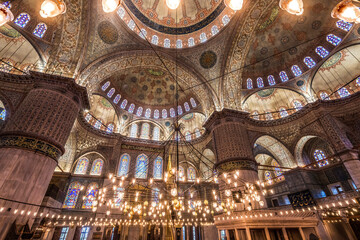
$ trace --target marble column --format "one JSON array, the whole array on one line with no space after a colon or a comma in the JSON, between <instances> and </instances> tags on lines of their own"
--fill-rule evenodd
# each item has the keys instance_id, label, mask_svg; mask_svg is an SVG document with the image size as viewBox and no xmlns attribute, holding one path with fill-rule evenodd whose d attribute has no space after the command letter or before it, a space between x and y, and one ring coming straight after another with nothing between
<instances>
[{"instance_id":1,"label":"marble column","mask_svg":"<svg viewBox=\"0 0 360 240\"><path fill-rule=\"evenodd\" d=\"M0 239L4 239L10 226L14 223L21 225L27 223L31 226L34 218L33 213L38 210L37 205L41 204L57 163L57 159L64 153L64 146L77 116L81 108L88 108L89 105L85 88L79 86L71 79L32 72L29 76L22 77L9 75L1 75L0 81L24 81L28 86L28 91L16 110L12 112L3 130L0 134L0 207L4 207L4 211L0 216ZM19 209L17 214L13 214L15 209ZM27 206L21 202L28 203ZM27 214L31 210L31 214Z\"/></svg>"}]
</instances>

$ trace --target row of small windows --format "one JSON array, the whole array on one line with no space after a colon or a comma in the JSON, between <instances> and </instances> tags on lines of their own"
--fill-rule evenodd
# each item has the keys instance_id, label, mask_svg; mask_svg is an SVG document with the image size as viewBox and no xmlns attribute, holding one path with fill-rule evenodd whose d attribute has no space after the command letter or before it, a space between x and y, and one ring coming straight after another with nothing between
<instances>
[{"instance_id":1,"label":"row of small windows","mask_svg":"<svg viewBox=\"0 0 360 240\"><path fill-rule=\"evenodd\" d=\"M24 29L29 22L30 20L31 19L29 14L27 13L20 13L18 17L14 20L14 23L18 26ZM33 31L33 34L38 37L41 38L42 38L47 30L48 26L44 23L39 23L35 28ZM4 5L8 7L9 8L11 8L11 4L9 3Z\"/></svg>"},{"instance_id":2,"label":"row of small windows","mask_svg":"<svg viewBox=\"0 0 360 240\"><path fill-rule=\"evenodd\" d=\"M155 45L159 45L159 38L156 34L151 37L151 43ZM207 41L207 37L206 33L202 32L199 36L199 39L201 43L203 43ZM171 40L167 38L165 38L163 42L163 47L168 48L172 47L171 46ZM120 7L117 12L121 19L124 19L125 15L125 9L121 7ZM214 36L219 32L219 29L217 25L215 25L211 27L211 35ZM131 19L128 23L127 25L130 29L134 31L136 29L136 25L134 21ZM223 26L227 25L230 21L230 17L228 15L224 15L222 19ZM140 29L139 36L144 39L147 37L147 31L144 29ZM191 36L188 40L188 47L196 46L195 45L195 39ZM183 48L183 42L181 39L177 39L176 42L176 48Z\"/></svg>"},{"instance_id":3,"label":"row of small windows","mask_svg":"<svg viewBox=\"0 0 360 240\"><path fill-rule=\"evenodd\" d=\"M326 40L334 46L338 46L341 43L342 39L334 34L330 34L326 36ZM315 48L315 53L321 57L321 58L325 58L329 55L329 51L322 46L319 46ZM345 31L350 31L352 24L350 23L345 22L341 20L336 23L337 27ZM313 68L316 64L315 60L308 56L303 59L303 61L305 64L309 69ZM295 77L299 76L303 74L303 72L298 65L294 65L291 67L291 71ZM279 76L282 82L285 82L289 80L289 78L286 72L284 71L283 71L279 73ZM268 80L268 84L271 86L275 85L276 83L275 79L273 75L269 75L267 79ZM264 86L264 82L263 78L259 77L256 82L258 88L263 88ZM247 89L252 89L254 88L253 81L250 77L247 80Z\"/></svg>"},{"instance_id":4,"label":"row of small windows","mask_svg":"<svg viewBox=\"0 0 360 240\"><path fill-rule=\"evenodd\" d=\"M296 112L297 111L303 108L303 104L298 100L294 100L292 103L293 108ZM289 116L289 114L287 110L283 107L281 108L280 108L278 112L279 112L279 117L282 118ZM272 113L269 111L268 110L265 114L265 120L273 120L275 119L273 113ZM258 112L256 111L251 114L252 118L256 120L260 120L260 116Z\"/></svg>"},{"instance_id":5,"label":"row of small windows","mask_svg":"<svg viewBox=\"0 0 360 240\"><path fill-rule=\"evenodd\" d=\"M74 173L75 174L81 175L85 175L87 172L87 171L89 164L89 159L85 157L79 159L75 168ZM97 159L93 161L90 172L90 175L101 175L104 163L105 162L101 159Z\"/></svg>"},{"instance_id":6,"label":"row of small windows","mask_svg":"<svg viewBox=\"0 0 360 240\"><path fill-rule=\"evenodd\" d=\"M137 107L133 103L128 106L128 99L124 99L120 102L121 98L121 94L115 94L115 88L112 87L107 93L107 97L111 99L114 95L115 95L113 102L116 104L120 103L120 107L120 108L125 110L127 106L127 111L130 113L135 113L138 117L142 117L143 113L146 118L150 118L152 115L154 119L159 119L160 117L160 110L156 109L152 112L152 109L148 108L144 111L143 107L138 107L136 111L135 112L135 107ZM175 115L181 115L185 112L189 112L192 106L192 108L196 108L197 104L194 98L190 98L190 104L187 102L184 103L184 106L179 105L175 111L175 108L170 108L169 111L169 116L168 114L168 110L166 109L162 109L161 113L161 117L164 119L169 117L168 116L172 117L172 118L177 116ZM106 81L101 88L105 93L110 86L110 81Z\"/></svg>"},{"instance_id":7,"label":"row of small windows","mask_svg":"<svg viewBox=\"0 0 360 240\"><path fill-rule=\"evenodd\" d=\"M135 178L144 179L146 179L148 174L149 159L147 155L143 154L141 154L137 156L136 161L135 174ZM125 176L123 177L127 177L129 173L129 166L131 161L131 157L129 154L125 153L120 157L120 161L117 174L120 177ZM163 160L160 156L156 157L154 161L153 176L154 179L159 180L163 178Z\"/></svg>"},{"instance_id":8,"label":"row of small windows","mask_svg":"<svg viewBox=\"0 0 360 240\"><path fill-rule=\"evenodd\" d=\"M82 185L78 182L72 182L69 187L66 196L63 206L63 208L69 208L71 209L76 207L77 200L81 190L82 190ZM96 200L99 188L99 187L98 183L94 182L88 185L86 189L86 192L83 199L82 208L85 209L92 209L94 205L94 201Z\"/></svg>"},{"instance_id":9,"label":"row of small windows","mask_svg":"<svg viewBox=\"0 0 360 240\"><path fill-rule=\"evenodd\" d=\"M85 118L86 121L95 128L101 130L106 131L108 133L113 133L115 128L115 127L114 123L109 123L106 127L101 119L95 119L90 113L86 113Z\"/></svg>"},{"instance_id":10,"label":"row of small windows","mask_svg":"<svg viewBox=\"0 0 360 240\"><path fill-rule=\"evenodd\" d=\"M150 139L150 124L148 123L142 123L141 126L140 136L138 136L138 132L139 126L138 124L132 124L130 128L130 137L133 138L138 138L138 137L142 139ZM160 141L160 129L158 126L154 126L152 133L152 140Z\"/></svg>"}]
</instances>

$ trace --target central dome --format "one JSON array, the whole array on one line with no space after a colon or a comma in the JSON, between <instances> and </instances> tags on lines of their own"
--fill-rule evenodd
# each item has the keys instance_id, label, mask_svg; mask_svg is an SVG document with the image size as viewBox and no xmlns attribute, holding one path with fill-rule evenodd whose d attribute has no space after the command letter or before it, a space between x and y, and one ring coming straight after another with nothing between
<instances>
[{"instance_id":1,"label":"central dome","mask_svg":"<svg viewBox=\"0 0 360 240\"><path fill-rule=\"evenodd\" d=\"M165 0L124 0L123 4L118 10L118 14L122 20L126 23L128 27L153 44L168 48L178 48L191 47L197 44L205 42L210 38L218 33L222 27L228 24L231 18L235 12L225 6L223 0L182 0L180 5L176 10L172 10L167 7Z\"/></svg>"}]
</instances>

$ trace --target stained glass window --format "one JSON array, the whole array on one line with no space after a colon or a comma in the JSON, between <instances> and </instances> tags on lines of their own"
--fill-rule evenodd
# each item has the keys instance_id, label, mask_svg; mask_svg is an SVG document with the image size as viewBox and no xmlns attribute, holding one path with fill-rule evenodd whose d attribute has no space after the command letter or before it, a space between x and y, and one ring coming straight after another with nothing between
<instances>
[{"instance_id":1,"label":"stained glass window","mask_svg":"<svg viewBox=\"0 0 360 240\"><path fill-rule=\"evenodd\" d=\"M97 159L93 162L91 170L90 175L101 175L102 170L104 161L101 159Z\"/></svg>"},{"instance_id":2,"label":"stained glass window","mask_svg":"<svg viewBox=\"0 0 360 240\"><path fill-rule=\"evenodd\" d=\"M68 233L69 227L62 227L60 235L59 240L66 240L66 237Z\"/></svg>"},{"instance_id":3,"label":"stained glass window","mask_svg":"<svg viewBox=\"0 0 360 240\"><path fill-rule=\"evenodd\" d=\"M131 158L129 154L126 153L124 154L120 157L120 162L118 170L118 175L119 177L124 176L126 177L128 175L128 171L129 165Z\"/></svg>"},{"instance_id":4,"label":"stained glass window","mask_svg":"<svg viewBox=\"0 0 360 240\"><path fill-rule=\"evenodd\" d=\"M176 42L176 48L182 48L183 46L181 38L180 40L179 38Z\"/></svg>"},{"instance_id":5,"label":"stained glass window","mask_svg":"<svg viewBox=\"0 0 360 240\"><path fill-rule=\"evenodd\" d=\"M228 15L224 15L222 19L223 24L224 26L227 25L230 21L230 19Z\"/></svg>"},{"instance_id":6,"label":"stained glass window","mask_svg":"<svg viewBox=\"0 0 360 240\"><path fill-rule=\"evenodd\" d=\"M253 87L253 83L252 79L248 78L247 81L247 89L252 89Z\"/></svg>"},{"instance_id":7,"label":"stained glass window","mask_svg":"<svg viewBox=\"0 0 360 240\"><path fill-rule=\"evenodd\" d=\"M280 108L280 114L281 118L287 117L288 115L288 113L285 108Z\"/></svg>"},{"instance_id":8,"label":"stained glass window","mask_svg":"<svg viewBox=\"0 0 360 240\"><path fill-rule=\"evenodd\" d=\"M161 157L157 157L154 162L154 171L153 178L156 179L162 179L163 169L162 170L163 164L163 159Z\"/></svg>"},{"instance_id":9,"label":"stained glass window","mask_svg":"<svg viewBox=\"0 0 360 240\"><path fill-rule=\"evenodd\" d=\"M315 61L310 57L305 57L304 59L304 63L305 63L307 67L311 69L312 68L316 65Z\"/></svg>"},{"instance_id":10,"label":"stained glass window","mask_svg":"<svg viewBox=\"0 0 360 240\"><path fill-rule=\"evenodd\" d=\"M107 94L107 95L110 99L113 95L115 91L115 88L111 88Z\"/></svg>"},{"instance_id":11,"label":"stained glass window","mask_svg":"<svg viewBox=\"0 0 360 240\"><path fill-rule=\"evenodd\" d=\"M114 203L116 208L119 208L121 205L122 201L124 198L125 192L124 194L124 189L120 187L118 187L114 192Z\"/></svg>"},{"instance_id":12,"label":"stained glass window","mask_svg":"<svg viewBox=\"0 0 360 240\"><path fill-rule=\"evenodd\" d=\"M196 173L194 168L192 167L188 167L187 171L187 175L188 181L195 181L196 179Z\"/></svg>"},{"instance_id":13,"label":"stained glass window","mask_svg":"<svg viewBox=\"0 0 360 240\"><path fill-rule=\"evenodd\" d=\"M29 14L25 13L22 13L15 19L14 23L20 27L23 28L27 25L30 20L30 18Z\"/></svg>"},{"instance_id":14,"label":"stained glass window","mask_svg":"<svg viewBox=\"0 0 360 240\"><path fill-rule=\"evenodd\" d=\"M190 102L192 107L194 108L197 107L197 104L194 98L190 98Z\"/></svg>"},{"instance_id":15,"label":"stained glass window","mask_svg":"<svg viewBox=\"0 0 360 240\"><path fill-rule=\"evenodd\" d=\"M89 113L87 113L85 117L85 119L87 122L91 122L90 121L92 118L91 114Z\"/></svg>"},{"instance_id":16,"label":"stained glass window","mask_svg":"<svg viewBox=\"0 0 360 240\"><path fill-rule=\"evenodd\" d=\"M279 74L280 78L282 82L285 82L289 80L287 73L285 71L281 71Z\"/></svg>"},{"instance_id":17,"label":"stained glass window","mask_svg":"<svg viewBox=\"0 0 360 240\"><path fill-rule=\"evenodd\" d=\"M257 79L257 85L259 88L263 88L264 87L264 83L262 78L260 77L258 78Z\"/></svg>"},{"instance_id":18,"label":"stained glass window","mask_svg":"<svg viewBox=\"0 0 360 240\"><path fill-rule=\"evenodd\" d=\"M40 38L42 38L44 35L47 29L47 25L44 23L39 23L36 27L33 32L34 35Z\"/></svg>"},{"instance_id":19,"label":"stained glass window","mask_svg":"<svg viewBox=\"0 0 360 240\"><path fill-rule=\"evenodd\" d=\"M196 138L199 138L201 135L201 133L199 129L195 129L195 134Z\"/></svg>"},{"instance_id":20,"label":"stained glass window","mask_svg":"<svg viewBox=\"0 0 360 240\"><path fill-rule=\"evenodd\" d=\"M155 109L154 112L154 117L155 119L159 119L160 115L160 113L158 109Z\"/></svg>"},{"instance_id":21,"label":"stained glass window","mask_svg":"<svg viewBox=\"0 0 360 240\"><path fill-rule=\"evenodd\" d=\"M188 39L188 46L191 47L195 45L195 41L193 37L192 37Z\"/></svg>"},{"instance_id":22,"label":"stained glass window","mask_svg":"<svg viewBox=\"0 0 360 240\"><path fill-rule=\"evenodd\" d=\"M157 35L153 35L151 41L152 44L158 45L158 41L159 39Z\"/></svg>"},{"instance_id":23,"label":"stained glass window","mask_svg":"<svg viewBox=\"0 0 360 240\"><path fill-rule=\"evenodd\" d=\"M89 232L90 232L90 227L83 227L81 228L81 232L80 239L78 240L87 240Z\"/></svg>"},{"instance_id":24,"label":"stained glass window","mask_svg":"<svg viewBox=\"0 0 360 240\"><path fill-rule=\"evenodd\" d=\"M325 158L327 158L325 154L322 150L316 149L314 152L314 157L319 166L322 167L328 165L328 160Z\"/></svg>"},{"instance_id":25,"label":"stained glass window","mask_svg":"<svg viewBox=\"0 0 360 240\"><path fill-rule=\"evenodd\" d=\"M90 161L86 158L81 158L77 163L74 173L77 174L86 174L87 169L89 162Z\"/></svg>"},{"instance_id":26,"label":"stained glass window","mask_svg":"<svg viewBox=\"0 0 360 240\"><path fill-rule=\"evenodd\" d=\"M204 32L200 34L200 42L203 43L207 41L207 39L206 32L205 34Z\"/></svg>"},{"instance_id":27,"label":"stained glass window","mask_svg":"<svg viewBox=\"0 0 360 240\"><path fill-rule=\"evenodd\" d=\"M139 33L139 36L144 39L145 39L147 35L147 31L145 29L141 29Z\"/></svg>"},{"instance_id":28,"label":"stained glass window","mask_svg":"<svg viewBox=\"0 0 360 240\"><path fill-rule=\"evenodd\" d=\"M98 189L99 187L97 183L92 183L88 185L86 192L85 198L83 202L82 208L87 209L92 209L93 207L93 201L96 200L97 196Z\"/></svg>"},{"instance_id":29,"label":"stained glass window","mask_svg":"<svg viewBox=\"0 0 360 240\"><path fill-rule=\"evenodd\" d=\"M328 42L335 46L338 46L342 40L341 38L333 34L331 34L327 35L327 38L326 38Z\"/></svg>"},{"instance_id":30,"label":"stained glass window","mask_svg":"<svg viewBox=\"0 0 360 240\"><path fill-rule=\"evenodd\" d=\"M269 75L268 78L268 82L270 86L272 86L276 84L275 79L273 75Z\"/></svg>"},{"instance_id":31,"label":"stained glass window","mask_svg":"<svg viewBox=\"0 0 360 240\"><path fill-rule=\"evenodd\" d=\"M253 119L258 120L259 120L259 115L257 111L255 111L252 115Z\"/></svg>"},{"instance_id":32,"label":"stained glass window","mask_svg":"<svg viewBox=\"0 0 360 240\"><path fill-rule=\"evenodd\" d=\"M192 226L192 230L193 240L196 240L196 230L195 226Z\"/></svg>"},{"instance_id":33,"label":"stained glass window","mask_svg":"<svg viewBox=\"0 0 360 240\"><path fill-rule=\"evenodd\" d=\"M279 180L283 180L284 179L283 172L280 167L280 166L276 160L273 160L271 164L273 167L274 165L274 172L276 176Z\"/></svg>"},{"instance_id":34,"label":"stained glass window","mask_svg":"<svg viewBox=\"0 0 360 240\"><path fill-rule=\"evenodd\" d=\"M159 141L160 139L160 128L156 126L155 126L153 130L153 138L152 136L153 140Z\"/></svg>"},{"instance_id":35,"label":"stained glass window","mask_svg":"<svg viewBox=\"0 0 360 240\"><path fill-rule=\"evenodd\" d=\"M135 123L131 125L130 132L130 137L135 138L137 138L138 125Z\"/></svg>"},{"instance_id":36,"label":"stained glass window","mask_svg":"<svg viewBox=\"0 0 360 240\"><path fill-rule=\"evenodd\" d=\"M178 177L179 181L185 181L185 173L184 168L180 166L178 172Z\"/></svg>"},{"instance_id":37,"label":"stained glass window","mask_svg":"<svg viewBox=\"0 0 360 240\"><path fill-rule=\"evenodd\" d=\"M144 108L140 107L137 109L136 115L140 117L142 115L143 109Z\"/></svg>"},{"instance_id":38,"label":"stained glass window","mask_svg":"<svg viewBox=\"0 0 360 240\"><path fill-rule=\"evenodd\" d=\"M338 20L336 24L337 26L337 27L343 30L348 32L349 31L350 31L353 25L353 24L350 23L343 20L339 20L339 22Z\"/></svg>"},{"instance_id":39,"label":"stained glass window","mask_svg":"<svg viewBox=\"0 0 360 240\"><path fill-rule=\"evenodd\" d=\"M296 110L300 110L303 106L301 102L297 100L294 100L293 103L293 105Z\"/></svg>"},{"instance_id":40,"label":"stained glass window","mask_svg":"<svg viewBox=\"0 0 360 240\"><path fill-rule=\"evenodd\" d=\"M142 125L140 138L145 139L149 139L150 126L149 123L143 123Z\"/></svg>"},{"instance_id":41,"label":"stained glass window","mask_svg":"<svg viewBox=\"0 0 360 240\"><path fill-rule=\"evenodd\" d=\"M79 194L81 187L81 186L79 182L72 182L69 187L66 195L65 202L64 200L63 208L75 208L76 204Z\"/></svg>"},{"instance_id":42,"label":"stained glass window","mask_svg":"<svg viewBox=\"0 0 360 240\"><path fill-rule=\"evenodd\" d=\"M162 111L162 117L163 119L167 118L167 114L168 116L167 112L167 111L168 110L164 109Z\"/></svg>"},{"instance_id":43,"label":"stained glass window","mask_svg":"<svg viewBox=\"0 0 360 240\"><path fill-rule=\"evenodd\" d=\"M265 171L265 180L268 181L271 179L271 175L270 171Z\"/></svg>"},{"instance_id":44,"label":"stained glass window","mask_svg":"<svg viewBox=\"0 0 360 240\"><path fill-rule=\"evenodd\" d=\"M146 118L150 118L151 114L151 109L149 108L148 107L145 111L145 116Z\"/></svg>"},{"instance_id":45,"label":"stained glass window","mask_svg":"<svg viewBox=\"0 0 360 240\"><path fill-rule=\"evenodd\" d=\"M355 83L356 81L356 86L359 87L360 87L360 77L357 77Z\"/></svg>"},{"instance_id":46,"label":"stained glass window","mask_svg":"<svg viewBox=\"0 0 360 240\"><path fill-rule=\"evenodd\" d=\"M131 105L129 106L128 111L129 113L133 113L135 108L135 104L131 103L133 104L129 104Z\"/></svg>"},{"instance_id":47,"label":"stained glass window","mask_svg":"<svg viewBox=\"0 0 360 240\"><path fill-rule=\"evenodd\" d=\"M102 125L102 121L98 119L95 123L94 126L94 128L99 129L100 129Z\"/></svg>"},{"instance_id":48,"label":"stained glass window","mask_svg":"<svg viewBox=\"0 0 360 240\"><path fill-rule=\"evenodd\" d=\"M297 66L299 65L294 65L291 67L292 73L293 71L294 76L300 76L302 73L301 69Z\"/></svg>"},{"instance_id":49,"label":"stained glass window","mask_svg":"<svg viewBox=\"0 0 360 240\"><path fill-rule=\"evenodd\" d=\"M115 124L112 123L108 124L106 131L108 133L112 133L114 130L114 125Z\"/></svg>"},{"instance_id":50,"label":"stained glass window","mask_svg":"<svg viewBox=\"0 0 360 240\"><path fill-rule=\"evenodd\" d=\"M315 50L315 51L320 57L324 58L328 56L329 54L329 53L324 47L320 46L318 46Z\"/></svg>"},{"instance_id":51,"label":"stained glass window","mask_svg":"<svg viewBox=\"0 0 360 240\"><path fill-rule=\"evenodd\" d=\"M152 201L156 203L156 206L159 202L160 198L159 199L160 195L159 197L160 193L160 190L158 188L154 188L153 190L152 188Z\"/></svg>"},{"instance_id":52,"label":"stained glass window","mask_svg":"<svg viewBox=\"0 0 360 240\"><path fill-rule=\"evenodd\" d=\"M339 88L341 89L337 90L338 95L339 93L340 98L344 98L345 97L350 96L350 94L346 87L342 87L344 88Z\"/></svg>"},{"instance_id":53,"label":"stained glass window","mask_svg":"<svg viewBox=\"0 0 360 240\"><path fill-rule=\"evenodd\" d=\"M266 120L273 120L273 118L272 113L268 112L266 112L265 116Z\"/></svg>"},{"instance_id":54,"label":"stained glass window","mask_svg":"<svg viewBox=\"0 0 360 240\"><path fill-rule=\"evenodd\" d=\"M170 108L170 117L175 117L176 116L174 108Z\"/></svg>"},{"instance_id":55,"label":"stained glass window","mask_svg":"<svg viewBox=\"0 0 360 240\"><path fill-rule=\"evenodd\" d=\"M9 9L11 9L12 5L11 5L10 1L5 1L7 2L3 2L2 4Z\"/></svg>"},{"instance_id":56,"label":"stained glass window","mask_svg":"<svg viewBox=\"0 0 360 240\"><path fill-rule=\"evenodd\" d=\"M186 103L185 101L184 106L186 112L190 111L190 107L187 101Z\"/></svg>"},{"instance_id":57,"label":"stained glass window","mask_svg":"<svg viewBox=\"0 0 360 240\"><path fill-rule=\"evenodd\" d=\"M8 61L6 63L2 62L0 64L0 71L3 72L10 73L12 71L13 67L13 66L12 62Z\"/></svg>"},{"instance_id":58,"label":"stained glass window","mask_svg":"<svg viewBox=\"0 0 360 240\"><path fill-rule=\"evenodd\" d=\"M213 27L212 25L211 32L213 36L217 34L219 31L218 27L216 26L218 25L214 25Z\"/></svg>"},{"instance_id":59,"label":"stained glass window","mask_svg":"<svg viewBox=\"0 0 360 240\"><path fill-rule=\"evenodd\" d=\"M325 92L320 92L320 98L323 100L329 100L329 97L327 93Z\"/></svg>"},{"instance_id":60,"label":"stained glass window","mask_svg":"<svg viewBox=\"0 0 360 240\"><path fill-rule=\"evenodd\" d=\"M186 142L187 141L191 141L191 133L190 132L186 132L185 135Z\"/></svg>"},{"instance_id":61,"label":"stained glass window","mask_svg":"<svg viewBox=\"0 0 360 240\"><path fill-rule=\"evenodd\" d=\"M178 115L182 115L183 113L182 107L179 105L177 108Z\"/></svg>"},{"instance_id":62,"label":"stained glass window","mask_svg":"<svg viewBox=\"0 0 360 240\"><path fill-rule=\"evenodd\" d=\"M117 94L113 101L115 104L118 104L121 98L121 95L119 94Z\"/></svg>"},{"instance_id":63,"label":"stained glass window","mask_svg":"<svg viewBox=\"0 0 360 240\"><path fill-rule=\"evenodd\" d=\"M6 111L7 110L3 109L0 114L0 120L5 120L6 118Z\"/></svg>"},{"instance_id":64,"label":"stained glass window","mask_svg":"<svg viewBox=\"0 0 360 240\"><path fill-rule=\"evenodd\" d=\"M141 154L137 157L136 168L135 177L138 178L145 179L147 176L148 158L145 154Z\"/></svg>"},{"instance_id":65,"label":"stained glass window","mask_svg":"<svg viewBox=\"0 0 360 240\"><path fill-rule=\"evenodd\" d=\"M102 91L105 91L110 85L110 81L107 81L102 87Z\"/></svg>"},{"instance_id":66,"label":"stained glass window","mask_svg":"<svg viewBox=\"0 0 360 240\"><path fill-rule=\"evenodd\" d=\"M127 99L124 99L121 104L120 107L121 109L125 109L127 105L128 102Z\"/></svg>"},{"instance_id":67,"label":"stained glass window","mask_svg":"<svg viewBox=\"0 0 360 240\"><path fill-rule=\"evenodd\" d=\"M164 47L166 48L170 48L171 44L170 40L166 38L165 40L164 38Z\"/></svg>"}]
</instances>

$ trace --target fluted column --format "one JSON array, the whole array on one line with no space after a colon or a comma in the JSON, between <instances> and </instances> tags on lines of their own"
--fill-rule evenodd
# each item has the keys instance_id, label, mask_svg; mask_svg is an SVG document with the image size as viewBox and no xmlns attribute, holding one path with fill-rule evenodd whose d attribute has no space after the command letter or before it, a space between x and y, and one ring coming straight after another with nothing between
<instances>
[{"instance_id":1,"label":"fluted column","mask_svg":"<svg viewBox=\"0 0 360 240\"><path fill-rule=\"evenodd\" d=\"M30 77L26 75L29 91L19 106L11 116L0 135L0 198L12 200L12 202L8 201L0 200L0 206L6 209L0 216L0 240L5 237L9 227L15 220L19 224L23 224L27 222L31 225L34 218L33 213L39 209L35 206L41 204L43 198L57 163L57 159L64 153L64 146L81 107L88 107L88 101L85 89L75 84L73 79L64 78L43 74L35 73L31 73ZM10 75L6 75L4 80L23 79ZM24 202L36 205L34 206L21 204L13 201ZM18 214L13 213L15 209L19 209ZM27 215L28 210L32 212L31 215ZM24 211L24 215L20 215L21 211Z\"/></svg>"}]
</instances>

